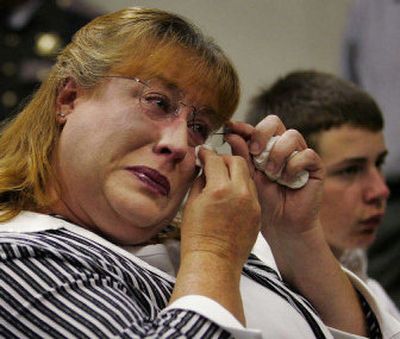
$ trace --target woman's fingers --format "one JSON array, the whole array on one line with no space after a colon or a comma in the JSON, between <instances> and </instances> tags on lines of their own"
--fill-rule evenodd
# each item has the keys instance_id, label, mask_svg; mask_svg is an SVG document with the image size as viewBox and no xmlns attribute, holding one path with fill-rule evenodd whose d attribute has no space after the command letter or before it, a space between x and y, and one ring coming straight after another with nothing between
<instances>
[{"instance_id":1,"label":"woman's fingers","mask_svg":"<svg viewBox=\"0 0 400 339\"><path fill-rule=\"evenodd\" d=\"M203 147L199 150L198 155L199 159L202 165L206 180L206 186L210 185L213 186L220 184L222 184L228 180L229 176L229 171L227 167L223 158L219 155L213 151Z\"/></svg>"},{"instance_id":2,"label":"woman's fingers","mask_svg":"<svg viewBox=\"0 0 400 339\"><path fill-rule=\"evenodd\" d=\"M245 190L249 188L249 183L252 182L250 171L248 165L246 161L243 157L239 156L227 156L223 156L223 157L229 171L230 179L235 184L235 188L240 190L242 186Z\"/></svg>"},{"instance_id":3,"label":"woman's fingers","mask_svg":"<svg viewBox=\"0 0 400 339\"><path fill-rule=\"evenodd\" d=\"M253 176L254 171L253 161L252 158L262 152L265 148L270 138L275 135L279 135L285 132L285 127L279 118L273 115L269 115L255 127L242 122L231 122L226 125L230 133L225 136L225 140L230 144L233 154L243 157L247 162Z\"/></svg>"},{"instance_id":4,"label":"woman's fingers","mask_svg":"<svg viewBox=\"0 0 400 339\"><path fill-rule=\"evenodd\" d=\"M205 185L211 187L221 186L230 182L234 182L236 190L242 187L249 188L249 182L252 182L250 170L247 162L245 158L241 156L224 155L220 156L213 151L202 147L199 152L199 159L203 166L206 180Z\"/></svg>"},{"instance_id":5,"label":"woman's fingers","mask_svg":"<svg viewBox=\"0 0 400 339\"><path fill-rule=\"evenodd\" d=\"M242 157L226 155L220 156L210 150L202 148L199 152L199 158L203 166L203 175L195 181L184 211L184 216L182 226L182 236L185 252L200 250L226 257L228 261L234 260L240 269L249 253L259 230L261 210L258 200L257 192L250 174L246 161Z\"/></svg>"},{"instance_id":6,"label":"woman's fingers","mask_svg":"<svg viewBox=\"0 0 400 339\"><path fill-rule=\"evenodd\" d=\"M254 168L252 158L249 152L247 141L237 134L233 134L230 134L226 135L225 139L229 144L231 148L232 154L242 157L245 160L250 171L251 176L253 176L254 172Z\"/></svg>"},{"instance_id":7,"label":"woman's fingers","mask_svg":"<svg viewBox=\"0 0 400 339\"><path fill-rule=\"evenodd\" d=\"M298 131L294 130L286 130L283 134L276 138L274 143L269 153L267 162L265 164L265 170L271 177L275 178L279 178L283 170L292 156L294 152L298 152L308 147L307 146L303 137Z\"/></svg>"},{"instance_id":8,"label":"woman's fingers","mask_svg":"<svg viewBox=\"0 0 400 339\"><path fill-rule=\"evenodd\" d=\"M277 116L273 115L269 115L265 118L258 124L255 127L243 122L229 122L226 126L230 133L236 134L242 137L248 144L250 148L250 153L254 155L258 154L265 148L266 144L270 137L274 135L279 135L283 133L286 129L281 120Z\"/></svg>"},{"instance_id":9,"label":"woman's fingers","mask_svg":"<svg viewBox=\"0 0 400 339\"><path fill-rule=\"evenodd\" d=\"M324 176L324 167L320 158L315 151L309 148L307 148L294 154L287 162L283 172L281 176L281 180L285 182L292 182L297 179L300 173L307 171L309 174L310 179L322 180Z\"/></svg>"},{"instance_id":10,"label":"woman's fingers","mask_svg":"<svg viewBox=\"0 0 400 339\"><path fill-rule=\"evenodd\" d=\"M254 175L255 168L266 174L270 180L291 188L301 188L308 182L309 176L307 166L311 166L311 162L306 154L305 158L299 153L308 148L303 136L298 131L291 129L287 130L280 119L276 116L270 114L255 127L245 123L231 122L227 126L231 134L226 135L225 140L231 145L232 153L243 157L247 162L252 178ZM296 156L296 161L291 160Z\"/></svg>"},{"instance_id":11,"label":"woman's fingers","mask_svg":"<svg viewBox=\"0 0 400 339\"><path fill-rule=\"evenodd\" d=\"M255 128L252 134L249 145L249 150L252 155L257 155L261 153L265 148L268 141L272 136L276 135L280 135L284 133L286 129L281 120L277 116L273 115L269 115L259 123Z\"/></svg>"}]
</instances>

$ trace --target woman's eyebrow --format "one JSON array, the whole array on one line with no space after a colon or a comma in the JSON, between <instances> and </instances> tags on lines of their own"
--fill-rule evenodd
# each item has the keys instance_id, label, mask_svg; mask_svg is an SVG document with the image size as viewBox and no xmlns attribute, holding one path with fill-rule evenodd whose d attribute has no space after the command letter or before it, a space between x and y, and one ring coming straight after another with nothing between
<instances>
[{"instance_id":1,"label":"woman's eyebrow","mask_svg":"<svg viewBox=\"0 0 400 339\"><path fill-rule=\"evenodd\" d=\"M184 93L183 89L180 88L177 83L166 78L162 76L157 76L155 77L150 79L147 81L151 83L149 84L155 83L162 86L163 87L167 88L166 89L178 91L182 93Z\"/></svg>"}]
</instances>

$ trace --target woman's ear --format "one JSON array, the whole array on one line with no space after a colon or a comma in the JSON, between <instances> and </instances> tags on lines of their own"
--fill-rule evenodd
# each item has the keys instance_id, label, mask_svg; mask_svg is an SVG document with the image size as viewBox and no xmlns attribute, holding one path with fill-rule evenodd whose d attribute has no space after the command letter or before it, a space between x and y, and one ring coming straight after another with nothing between
<instances>
[{"instance_id":1,"label":"woman's ear","mask_svg":"<svg viewBox=\"0 0 400 339\"><path fill-rule=\"evenodd\" d=\"M63 125L66 121L69 114L74 110L75 104L77 99L81 93L81 88L77 84L75 80L69 77L62 86L59 91L56 100L56 110L57 114L56 118L59 123Z\"/></svg>"}]
</instances>

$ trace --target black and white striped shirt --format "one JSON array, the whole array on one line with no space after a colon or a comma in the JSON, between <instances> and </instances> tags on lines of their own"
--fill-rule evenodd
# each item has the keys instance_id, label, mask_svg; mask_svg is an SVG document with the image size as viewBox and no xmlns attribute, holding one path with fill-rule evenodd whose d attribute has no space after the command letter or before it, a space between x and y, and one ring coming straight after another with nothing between
<instances>
[{"instance_id":1,"label":"black and white striped shirt","mask_svg":"<svg viewBox=\"0 0 400 339\"><path fill-rule=\"evenodd\" d=\"M252 257L244 268L243 285L250 284L249 293L259 288L265 296L256 297L260 301L276 300L265 304L266 316L259 312L259 323L266 323L265 330L260 331L241 328L240 324L221 306L203 297L190 296L187 302L179 300L173 305L167 306L174 285L175 279L127 252L88 231L55 218L34 213L25 212L23 216L18 216L20 222L10 222L7 226L7 232L0 232L0 335L7 338L36 337L78 338L113 337L140 338L227 338L231 337L250 338L274 337L275 319L268 308L277 308L277 299L300 320L291 319L289 323L283 323L284 328L292 326L299 334L296 338L332 338L331 334L307 302L283 285L273 272L261 272L262 263ZM247 304L249 299L244 296L245 311L251 308L254 301ZM254 323L250 315L250 325L259 329L258 322ZM42 222L47 223L46 227L39 226ZM306 334L302 335L301 327Z\"/></svg>"},{"instance_id":2,"label":"black and white striped shirt","mask_svg":"<svg viewBox=\"0 0 400 339\"><path fill-rule=\"evenodd\" d=\"M166 309L174 283L172 279L168 280L120 254L91 240L64 228L28 233L0 233L0 335L7 338L40 337L71 338L108 338L115 337L138 338L229 338L230 334L208 319L192 311L172 308Z\"/></svg>"}]
</instances>

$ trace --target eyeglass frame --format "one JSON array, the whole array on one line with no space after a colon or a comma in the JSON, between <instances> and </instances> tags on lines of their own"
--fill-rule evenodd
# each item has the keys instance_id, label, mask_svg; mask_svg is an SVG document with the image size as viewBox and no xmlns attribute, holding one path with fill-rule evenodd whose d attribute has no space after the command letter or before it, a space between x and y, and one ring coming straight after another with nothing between
<instances>
[{"instance_id":1,"label":"eyeglass frame","mask_svg":"<svg viewBox=\"0 0 400 339\"><path fill-rule=\"evenodd\" d=\"M188 107L192 108L191 114L192 118L187 121L188 125L192 121L192 127L187 126L188 128L192 128L192 131L195 132L195 124L194 122L196 118L196 114L203 109L208 107L204 106L199 109L195 107L197 106L187 104L181 100L177 100L176 103L177 103L176 108L171 115L178 117L181 109L181 106ZM114 75L106 75L101 78L117 78L121 79L132 80L150 89L153 87L145 81L139 78L134 76ZM206 140L210 140L213 136L223 136L231 132L229 130L226 126L222 125L222 127L218 129L214 132L209 133L205 139L205 141L198 145L206 144L210 143ZM146 105L142 103L143 96L142 98L143 93L142 92L139 98L140 105ZM222 142L219 146L223 145L225 142L224 138L222 137Z\"/></svg>"}]
</instances>

